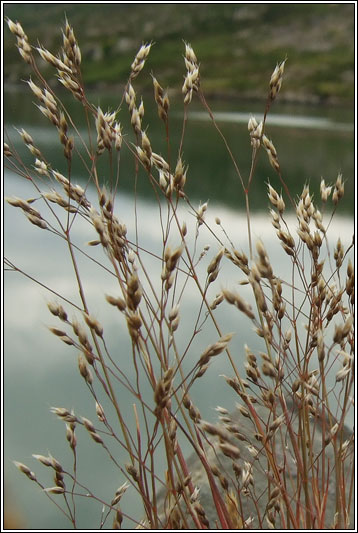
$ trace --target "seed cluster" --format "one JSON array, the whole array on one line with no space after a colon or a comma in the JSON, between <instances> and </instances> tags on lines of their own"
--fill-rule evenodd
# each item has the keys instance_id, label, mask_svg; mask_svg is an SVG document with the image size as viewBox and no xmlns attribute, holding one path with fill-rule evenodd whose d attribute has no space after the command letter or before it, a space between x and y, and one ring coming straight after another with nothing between
<instances>
[{"instance_id":1,"label":"seed cluster","mask_svg":"<svg viewBox=\"0 0 358 533\"><path fill-rule=\"evenodd\" d=\"M19 22L14 22L7 18L6 20L9 28L12 33L16 36L17 40L17 47L20 54L26 63L31 64L33 60L32 53L32 49L29 43L28 38Z\"/></svg>"},{"instance_id":2,"label":"seed cluster","mask_svg":"<svg viewBox=\"0 0 358 533\"><path fill-rule=\"evenodd\" d=\"M56 170L25 129L17 130L33 159L28 166L11 143L3 145L7 165L34 186L34 198L9 197L8 204L21 210L32 224L61 239L68 249L77 287L71 296L61 296L56 286L47 288L60 299L46 304L57 323L48 330L76 353L74 365L92 405L95 422L64 407L50 408L64 425L66 443L73 460L69 470L50 454L32 456L54 475L49 487L43 486L33 471L20 461L14 465L56 502L77 529L76 498L85 496L102 502L100 528L122 529L128 520L137 529L265 529L322 529L333 524L338 530L348 527L353 485L352 475L353 435L345 427L345 418L350 414L354 381L354 323L355 283L352 249L341 236L332 247L329 232L333 216L345 190L342 174L329 186L322 177L317 197L306 184L299 196L292 199L274 143L266 134L266 119L281 88L286 59L277 65L272 74L262 122L251 116L247 124L251 145L251 171L245 181L201 89L199 62L190 44L185 43L184 57L186 72L181 89L184 101L182 129L177 153L170 135L169 96L153 75L154 100L166 140L160 145L145 121L144 100L137 95L135 85L151 51L152 43L143 43L134 57L120 102L113 112L90 102L81 71L82 55L72 27L65 21L60 52L55 55L40 44L33 50L20 23L6 20L10 30L16 36L18 50L33 71L25 86L35 95L38 110L56 131L64 157ZM190 103L196 92L226 146L245 193L248 242L243 241L241 227L226 228L220 217L212 217L205 197L196 208L185 191L188 169L183 150ZM261 146L267 152L269 161L283 187L282 192L268 183L267 188L271 222L291 274L280 277L271 251L251 227L249 201L254 193L256 165ZM78 465L82 431L114 466L119 482L99 497L84 485ZM216 372L224 361L230 364L232 375L222 377L234 399L229 407L217 406L218 420L203 419L196 404L198 380ZM136 187L143 178L148 181L158 205L159 249L145 249L141 233L143 227ZM58 81L74 96L85 115L87 131L78 126L62 102L55 83L46 80L32 52L56 70ZM256 337L255 343L246 344L246 327L225 335L220 313L223 308L235 314L238 309ZM92 290L107 282L111 285L105 297L111 308L112 327L108 327L108 317L93 307ZM135 197L122 197L122 156L134 158L129 172L134 174ZM129 488L138 492L143 506L134 518L127 516L123 501ZM183 337L187 300L196 313L189 338ZM134 220L126 227L118 198L134 205ZM185 456L183 442L189 443L203 469L197 473ZM81 276L83 258L100 272L87 283ZM87 185L75 184L74 175L80 162L88 175ZM129 115L129 132L123 129L119 118L123 104ZM82 234L91 248L82 248L73 227L79 223ZM215 238L216 248L202 241L208 234ZM201 296L198 307L191 299L193 289ZM228 269L234 270L231 287L225 276ZM331 515L330 496L334 493L335 515ZM193 219L192 226L184 220L188 210ZM7 259L7 267L20 270ZM203 497L205 484L210 495ZM128 407L128 395L134 402Z\"/></svg>"},{"instance_id":3,"label":"seed cluster","mask_svg":"<svg viewBox=\"0 0 358 533\"><path fill-rule=\"evenodd\" d=\"M169 97L167 92L165 92L155 77L153 76L154 97L157 104L159 117L166 123L168 122L168 114L170 105L169 101Z\"/></svg>"},{"instance_id":4,"label":"seed cluster","mask_svg":"<svg viewBox=\"0 0 358 533\"><path fill-rule=\"evenodd\" d=\"M187 70L182 88L182 92L184 96L184 103L189 104L192 99L193 91L198 91L200 84L199 65L195 54L190 44L185 43L185 54L184 59Z\"/></svg>"}]
</instances>

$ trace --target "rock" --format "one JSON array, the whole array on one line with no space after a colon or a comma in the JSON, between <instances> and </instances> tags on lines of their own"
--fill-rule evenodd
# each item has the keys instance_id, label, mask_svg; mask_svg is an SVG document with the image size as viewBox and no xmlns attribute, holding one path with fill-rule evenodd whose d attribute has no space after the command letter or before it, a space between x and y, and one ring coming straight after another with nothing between
<instances>
[{"instance_id":1,"label":"rock","mask_svg":"<svg viewBox=\"0 0 358 533\"><path fill-rule=\"evenodd\" d=\"M230 442L240 450L240 458L233 460L223 454L219 447L220 441L217 436L208 435L207 456L209 464L217 467L216 482L221 494L226 494L220 485L228 483L228 490L235 491L233 481L237 487L237 480L233 467L233 462L244 473L239 475L240 496L244 521L254 518L249 528L258 529L267 529L269 525L267 518L267 506L269 502L268 483L268 462L261 443L255 437L256 430L250 418L245 417L237 410L228 416L224 414L219 422L221 428L231 425ZM336 505L336 478L334 440L325 445L323 444L322 421L317 418L311 417L309 422L313 454L311 466L308 466L308 489L310 502L313 502L313 472L318 476L318 483L321 484L323 458L325 466L325 480L329 479L324 527L317 523L312 524L312 529L333 528ZM293 447L286 424L284 422L275 433L275 459L280 472L281 480L285 480L287 494L294 513L296 512L296 504L291 502L295 499L301 503L301 512L304 513L305 496L303 487L298 488L297 484L300 480ZM211 528L221 528L218 518L205 471L197 455L193 453L187 461L193 484L200 489L198 500L204 509ZM353 441L353 431L345 426L343 430L343 441L347 441L343 462L346 482L346 496L348 499L353 465L354 446ZM254 406L263 428L268 431L273 422L272 412L263 405L255 404ZM295 436L299 433L299 422L298 411L287 399L287 408L291 422L291 426ZM281 522L280 516L272 506L271 513L275 518L274 529L292 529L293 527ZM245 491L243 478L252 464L253 485L249 483ZM354 529L354 496L352 498L349 529ZM271 470L270 494L277 486ZM281 415L282 411L276 407L275 419ZM338 436L336 446L338 450L340 436ZM319 490L319 498L323 497L322 490ZM307 450L307 462L311 460ZM330 433L326 428L325 437ZM303 456L300 448L299 457ZM252 454L257 454L256 459Z\"/></svg>"}]
</instances>

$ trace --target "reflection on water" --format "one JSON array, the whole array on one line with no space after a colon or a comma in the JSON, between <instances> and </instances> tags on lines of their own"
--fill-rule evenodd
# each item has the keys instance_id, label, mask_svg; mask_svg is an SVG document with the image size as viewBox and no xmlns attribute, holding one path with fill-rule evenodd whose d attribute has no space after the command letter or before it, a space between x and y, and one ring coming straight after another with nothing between
<instances>
[{"instance_id":1,"label":"reflection on water","mask_svg":"<svg viewBox=\"0 0 358 533\"><path fill-rule=\"evenodd\" d=\"M354 128L353 124L336 122L329 118L323 118L307 116L299 116L270 113L268 120L268 126L282 126L286 128L299 128L330 131L328 130L347 132L353 132ZM247 124L251 114L235 112L215 112L214 115L216 121L239 123ZM207 113L195 111L190 114L193 119L208 121L211 120ZM263 120L263 115L252 113L258 121Z\"/></svg>"},{"instance_id":2,"label":"reflection on water","mask_svg":"<svg viewBox=\"0 0 358 533\"><path fill-rule=\"evenodd\" d=\"M275 144L283 176L293 196L300 194L305 183L310 183L311 192L318 196L321 177L329 184L335 182L338 173L342 173L345 181L346 194L340 206L341 212L354 213L354 138L352 114L349 110L285 105L277 101L267 119L266 134ZM189 169L187 177L186 190L192 200L203 201L215 201L229 206L236 210L245 206L245 199L238 177L222 140L213 126L207 122L207 116L194 99L189 108L183 148L183 158ZM33 97L29 90L24 93L6 93L5 119L6 123L5 135L9 137L29 165L34 164L13 126L26 128L55 168L65 173L62 151L56 144L57 132L33 104ZM247 124L250 114L254 114L258 121L264 110L264 105L235 102L214 102L210 105L227 140L245 183L248 178L251 166L251 150ZM183 104L176 99L171 99L170 122L170 158L168 152L163 125L159 119L152 95L145 95L144 99L145 111L143 126L149 136L153 150L175 163L182 132ZM266 182L270 182L278 190L283 189L279 179L269 164L266 154L262 151L257 164L250 201L252 210L267 209ZM122 190L132 192L134 174L133 159L123 145L120 167L120 181ZM62 101L73 117L81 135L88 142L82 106L65 92ZM96 106L100 104L103 110L119 108L120 95L112 93L97 93L89 96ZM118 112L118 119L122 124L126 142L135 143L126 105ZM86 183L88 174L84 169L82 160L76 156L72 164L74 173L82 183ZM138 193L144 198L152 194L144 173L138 181ZM100 179L108 183L107 158L99 162ZM82 142L75 131L74 135L76 148L84 155Z\"/></svg>"},{"instance_id":3,"label":"reflection on water","mask_svg":"<svg viewBox=\"0 0 358 533\"><path fill-rule=\"evenodd\" d=\"M47 330L47 325L58 325L45 306L50 296L47 291L18 274L8 272L6 276L5 284L5 354L6 387L5 392L5 458L6 474L31 527L68 527L68 523L33 485L17 472L9 462L14 459L22 461L46 476L47 472L30 457L32 453L51 454L70 466L72 459L66 444L63 424L49 414L50 406L60 406L75 410L76 414L95 420L93 400L78 376L76 352L53 337ZM16 265L75 303L79 302L74 276L67 258L66 248L61 240L28 224L18 210L5 206L5 253ZM81 274L92 312L103 325L109 349L129 379L134 380L135 376L126 326L104 299L104 295L118 292L115 282L106 271L78 255ZM97 445L89 441L88 435L79 428L78 435L80 452L78 468L81 480L98 491L107 500L124 480L120 475L114 475L113 468ZM214 408L219 404L231 410L236 400L234 393L223 381L222 374L232 375L230 364L223 356L214 361L205 376L196 382L191 393L205 419L214 419ZM248 344L254 353L265 349L251 327L251 323L241 314L223 305L217 317L224 333L237 332L231 343L231 351L239 370L244 371L244 343ZM252 217L253 237L262 239L268 251L275 274L283 279L291 279L291 259L282 252L267 215L263 212ZM207 223L215 229L215 217L219 217L237 248L247 252L246 217L219 202L209 204ZM136 204L141 246L154 252L159 251L161 241L157 205L140 199ZM185 347L188 336L192 335L200 304L189 284L183 295L178 341L180 350ZM193 343L184 362L184 367L188 372L204 348L216 339L216 335L209 323L203 322L197 342ZM119 195L116 211L121 221L126 222L129 238L135 240L134 197L123 192ZM339 235L346 249L350 244L353 228L351 219L337 217L330 229L330 237L335 243ZM224 261L218 282L212 290L211 299L222 287L235 288L243 276ZM84 528L97 528L101 507L84 501L80 506L81 524ZM208 244L211 248L197 271L205 276L208 261L218 249L218 244L204 227L197 245L198 255ZM8 174L5 194L27 198L33 195L33 191L26 182ZM73 235L73 241L80 246L94 238L87 224L77 219ZM151 281L155 287L160 287L161 266L153 255L144 254L147 271L151 273ZM131 418L133 398L123 387L120 392L121 409ZM195 233L194 220L186 207L179 211L179 217L188 223L188 238ZM124 500L123 509L131 515L137 510L133 495ZM119 459L124 455L118 445L111 450ZM101 253L94 248L90 253L102 261ZM249 291L242 286L242 295L249 299ZM144 391L153 396L144 383ZM172 246L179 243L173 238Z\"/></svg>"}]
</instances>

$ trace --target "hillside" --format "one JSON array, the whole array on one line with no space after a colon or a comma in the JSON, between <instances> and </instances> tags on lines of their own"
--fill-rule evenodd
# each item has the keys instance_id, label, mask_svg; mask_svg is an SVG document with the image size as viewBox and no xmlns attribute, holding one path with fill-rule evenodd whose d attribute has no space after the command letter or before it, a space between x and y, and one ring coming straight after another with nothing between
<instances>
[{"instance_id":1,"label":"hillside","mask_svg":"<svg viewBox=\"0 0 358 533\"><path fill-rule=\"evenodd\" d=\"M261 98L266 92L266 81L277 62L288 56L283 98L293 101L343 103L354 101L354 4L245 4L241 3L193 4L32 4L5 4L4 14L14 20L20 21L32 44L36 47L38 40L54 53L61 49L61 27L66 13L80 43L83 59L85 81L91 85L123 85L134 56L142 42L155 42L146 67L148 72L153 71L163 86L180 87L183 79L183 40L191 42L201 64L203 82L206 93L223 97ZM4 34L4 83L16 83L26 75L15 46L15 40L6 26ZM138 80L144 90L150 83L150 77L141 75Z\"/></svg>"}]
</instances>

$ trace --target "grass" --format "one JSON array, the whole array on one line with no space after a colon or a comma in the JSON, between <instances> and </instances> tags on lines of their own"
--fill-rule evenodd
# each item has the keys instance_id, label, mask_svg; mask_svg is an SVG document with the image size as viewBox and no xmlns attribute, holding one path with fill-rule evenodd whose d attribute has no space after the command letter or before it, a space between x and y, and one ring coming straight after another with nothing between
<instances>
[{"instance_id":1,"label":"grass","mask_svg":"<svg viewBox=\"0 0 358 533\"><path fill-rule=\"evenodd\" d=\"M49 286L48 310L54 321L48 329L77 359L78 377L88 392L95 418L90 419L59 405L50 409L64 424L73 463L63 465L52 455L34 454L34 459L54 475L50 486L26 464L15 460L15 466L43 491L69 520L69 527L80 528L77 509L83 499L102 504L101 527L140 529L302 529L349 528L354 499L353 434L344 424L352 408L354 336L354 270L351 259L353 244L345 250L340 239L331 246L328 233L344 192L344 181L340 173L332 185L321 181L319 197L314 198L305 183L298 197L288 189L276 148L265 132L266 119L281 90L286 59L277 64L269 81L262 123L251 117L247 128L251 146L251 168L248 175L243 175L226 139L219 127L202 91L199 60L189 43L184 46L183 118L175 149L171 144L170 98L157 79L151 79L165 143L164 156L152 146L144 105L134 89L151 51L151 43L142 44L133 62L118 111L98 108L88 99L81 69L81 52L73 30L66 20L63 32L63 47L59 55L31 45L20 23L6 20L17 41L18 51L33 73L27 83L43 116L53 124L63 156L62 168L55 168L24 128L18 131L34 162L28 166L10 143L4 145L6 166L34 186L33 198L8 197L8 203L23 212L35 231L45 231L66 248L76 281L70 298ZM197 98L209 115L219 143L223 143L244 195L246 218L246 242L236 243L218 216L212 223L207 202L194 207L185 189L191 173L182 153L192 98ZM83 259L98 269L98 276L109 275L115 288L103 296L130 343L125 363L130 359L134 377L129 376L100 319L93 311L89 291L80 272ZM103 451L103 459L113 465L114 477L123 481L114 493L98 496L98 487L84 485L77 467L82 450L77 436L84 433ZM254 241L250 203L256 187L266 187L270 209L266 219L282 248L282 257L290 261L291 275L286 280L275 272L263 241ZM218 387L231 387L236 402L227 408L219 407L217 424L202 419L200 402L194 400L196 387L216 361L226 358L231 367L230 375L218 376ZM137 181L147 179L157 204L159 249L143 249L136 193ZM134 170L133 191L134 227L129 230L117 209L121 179L121 157L124 151L132 157ZM85 118L87 134L81 134L55 88L42 74L39 57L53 68L61 84L73 95ZM221 308L244 315L263 346L256 354L245 343L244 332L227 331L221 317ZM200 304L192 325L192 334L183 339L181 310L187 297L196 293ZM256 180L257 160L264 151L283 192ZM203 499L184 450L191 449L203 471L208 493ZM241 356L245 361L245 373L239 370L231 342L235 332L242 336ZM76 224L86 224L89 247L80 246L74 238ZM81 163L89 181L84 187L74 183L73 166ZM199 237L207 232L216 240L216 249L203 248ZM135 515L126 512L126 498L136 497L141 502ZM222 272L230 267L240 282L228 287ZM118 118L128 108L131 128L124 132ZM7 269L26 275L8 257ZM122 405L123 390L132 396L131 406ZM106 164L107 187L99 180ZM115 342L124 343L122 330Z\"/></svg>"}]
</instances>

